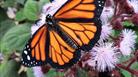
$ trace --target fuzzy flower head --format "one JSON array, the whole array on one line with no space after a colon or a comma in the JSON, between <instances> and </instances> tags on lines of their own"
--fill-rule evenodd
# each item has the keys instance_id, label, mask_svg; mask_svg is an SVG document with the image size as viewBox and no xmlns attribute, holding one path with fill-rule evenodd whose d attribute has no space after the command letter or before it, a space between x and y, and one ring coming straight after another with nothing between
<instances>
[{"instance_id":1,"label":"fuzzy flower head","mask_svg":"<svg viewBox=\"0 0 138 77\"><path fill-rule=\"evenodd\" d=\"M100 36L100 40L104 40L108 39L112 32L112 28L110 24L108 23L103 25L102 26L102 31Z\"/></svg>"},{"instance_id":2,"label":"fuzzy flower head","mask_svg":"<svg viewBox=\"0 0 138 77\"><path fill-rule=\"evenodd\" d=\"M123 55L130 55L134 48L136 41L136 39L137 37L135 32L131 30L127 29L126 29L124 30L123 30L121 34L123 38L120 44L120 50Z\"/></svg>"},{"instance_id":3,"label":"fuzzy flower head","mask_svg":"<svg viewBox=\"0 0 138 77\"><path fill-rule=\"evenodd\" d=\"M114 8L112 7L104 7L103 11L100 18L102 22L102 24L107 24L110 20L114 14Z\"/></svg>"},{"instance_id":4,"label":"fuzzy flower head","mask_svg":"<svg viewBox=\"0 0 138 77\"><path fill-rule=\"evenodd\" d=\"M61 6L62 8L63 3L64 5L66 1L67 3L67 0L53 0L52 3L48 3L44 5L42 11L45 15L49 14L53 16L58 10Z\"/></svg>"},{"instance_id":5,"label":"fuzzy flower head","mask_svg":"<svg viewBox=\"0 0 138 77\"><path fill-rule=\"evenodd\" d=\"M128 3L130 3L134 9L135 12L138 13L138 0L128 0Z\"/></svg>"},{"instance_id":6,"label":"fuzzy flower head","mask_svg":"<svg viewBox=\"0 0 138 77\"><path fill-rule=\"evenodd\" d=\"M88 65L90 65L91 66L96 68L93 68L101 72L106 71L108 69L110 72L114 67L115 69L115 66L118 61L118 59L116 55L117 55L116 49L117 48L113 47L113 43L107 43L101 42L90 51L92 51L91 54L92 56L90 60L88 60Z\"/></svg>"},{"instance_id":7,"label":"fuzzy flower head","mask_svg":"<svg viewBox=\"0 0 138 77\"><path fill-rule=\"evenodd\" d=\"M8 17L12 19L16 17L15 11L16 13L17 9L10 7L8 7L7 13Z\"/></svg>"},{"instance_id":8,"label":"fuzzy flower head","mask_svg":"<svg viewBox=\"0 0 138 77\"><path fill-rule=\"evenodd\" d=\"M0 64L2 62L4 58L2 53L0 53Z\"/></svg>"},{"instance_id":9,"label":"fuzzy flower head","mask_svg":"<svg viewBox=\"0 0 138 77\"><path fill-rule=\"evenodd\" d=\"M35 77L44 77L44 75L42 71L40 66L36 66L38 67L33 67L33 72Z\"/></svg>"}]
</instances>

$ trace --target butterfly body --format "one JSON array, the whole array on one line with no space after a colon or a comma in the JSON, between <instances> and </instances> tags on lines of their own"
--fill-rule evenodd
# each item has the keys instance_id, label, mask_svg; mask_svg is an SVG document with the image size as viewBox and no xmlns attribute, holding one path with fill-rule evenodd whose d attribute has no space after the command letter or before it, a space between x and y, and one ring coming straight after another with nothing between
<instances>
[{"instance_id":1,"label":"butterfly body","mask_svg":"<svg viewBox=\"0 0 138 77\"><path fill-rule=\"evenodd\" d=\"M67 2L60 7L55 13L54 15L48 14L46 15L45 24L42 25L33 35L26 45L23 51L22 56L22 64L25 66L29 67L36 66L40 66L49 63L52 67L61 69L70 67L71 66L77 62L78 62L81 56L81 50L85 51L89 51L94 45L98 40L100 35L101 29L101 22L99 18L103 8L104 2L104 0L67 0Z\"/></svg>"},{"instance_id":2,"label":"butterfly body","mask_svg":"<svg viewBox=\"0 0 138 77\"><path fill-rule=\"evenodd\" d=\"M49 13L46 17L46 27L48 27L49 32L50 30L54 30L56 33L60 35L62 39L64 39L65 42L70 46L75 49L78 49L78 47L76 43L61 29L63 28L59 28L61 27L56 23L58 23ZM73 28L73 25L72 26Z\"/></svg>"}]
</instances>

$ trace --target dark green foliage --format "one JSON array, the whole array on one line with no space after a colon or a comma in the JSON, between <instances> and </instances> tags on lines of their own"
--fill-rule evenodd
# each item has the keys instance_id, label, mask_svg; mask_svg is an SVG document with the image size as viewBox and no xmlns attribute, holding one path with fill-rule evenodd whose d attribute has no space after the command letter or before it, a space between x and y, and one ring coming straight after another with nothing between
<instances>
[{"instance_id":1,"label":"dark green foliage","mask_svg":"<svg viewBox=\"0 0 138 77\"><path fill-rule=\"evenodd\" d=\"M30 36L30 31L31 33L30 29L30 25L32 24L24 24L16 26L15 26L8 30L2 38L1 45L2 46L1 49L3 51L7 51L18 50L22 50L26 42Z\"/></svg>"},{"instance_id":2,"label":"dark green foliage","mask_svg":"<svg viewBox=\"0 0 138 77\"><path fill-rule=\"evenodd\" d=\"M64 75L64 73L62 72L58 72L54 69L50 69L52 70L48 70L50 71L47 73L45 77L63 77Z\"/></svg>"},{"instance_id":3,"label":"dark green foliage","mask_svg":"<svg viewBox=\"0 0 138 77\"><path fill-rule=\"evenodd\" d=\"M124 21L123 24L123 26L128 27L134 27L134 24L132 22L128 21Z\"/></svg>"},{"instance_id":4,"label":"dark green foliage","mask_svg":"<svg viewBox=\"0 0 138 77\"><path fill-rule=\"evenodd\" d=\"M8 61L6 61L1 65L0 66L0 77L26 77L26 75L27 74L23 73L19 75L18 73L19 67L20 69L20 64L12 60Z\"/></svg>"},{"instance_id":5,"label":"dark green foliage","mask_svg":"<svg viewBox=\"0 0 138 77\"><path fill-rule=\"evenodd\" d=\"M24 11L24 16L29 20L34 21L38 19L39 11L38 7L38 3L37 2L32 0L28 0L25 5L24 9L23 13Z\"/></svg>"}]
</instances>

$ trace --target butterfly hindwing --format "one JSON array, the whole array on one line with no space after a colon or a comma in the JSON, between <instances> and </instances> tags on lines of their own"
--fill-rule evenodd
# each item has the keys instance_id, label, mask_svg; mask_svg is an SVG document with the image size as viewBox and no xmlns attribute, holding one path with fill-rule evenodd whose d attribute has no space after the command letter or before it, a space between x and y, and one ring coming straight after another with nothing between
<instances>
[{"instance_id":1,"label":"butterfly hindwing","mask_svg":"<svg viewBox=\"0 0 138 77\"><path fill-rule=\"evenodd\" d=\"M22 54L22 64L29 67L34 66L39 66L45 64L46 62L47 57L46 56L46 51L47 45L45 45L49 43L46 41L48 41L47 37L48 39L47 34L47 28L44 24L43 26L39 28L28 42L25 47Z\"/></svg>"},{"instance_id":2,"label":"butterfly hindwing","mask_svg":"<svg viewBox=\"0 0 138 77\"><path fill-rule=\"evenodd\" d=\"M64 36L57 35L59 34L54 31L50 31L49 35L50 33L50 38L49 53L49 57L48 62L49 60L50 65L52 65L52 67L57 68L61 68L59 69L63 68L61 69L66 68L72 66L74 64L79 60L80 56L80 51L81 50L77 49L78 50L74 49L67 44L62 38Z\"/></svg>"}]
</instances>

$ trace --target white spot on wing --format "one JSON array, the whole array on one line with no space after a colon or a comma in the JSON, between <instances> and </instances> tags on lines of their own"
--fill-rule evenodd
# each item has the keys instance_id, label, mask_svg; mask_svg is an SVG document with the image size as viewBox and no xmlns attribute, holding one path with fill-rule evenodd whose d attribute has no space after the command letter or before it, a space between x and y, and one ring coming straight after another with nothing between
<instances>
[{"instance_id":1,"label":"white spot on wing","mask_svg":"<svg viewBox=\"0 0 138 77\"><path fill-rule=\"evenodd\" d=\"M101 4L98 5L101 6Z\"/></svg>"},{"instance_id":2,"label":"white spot on wing","mask_svg":"<svg viewBox=\"0 0 138 77\"><path fill-rule=\"evenodd\" d=\"M27 59L30 60L30 56L27 56Z\"/></svg>"},{"instance_id":3,"label":"white spot on wing","mask_svg":"<svg viewBox=\"0 0 138 77\"><path fill-rule=\"evenodd\" d=\"M24 50L24 53L27 55L28 54L26 50Z\"/></svg>"},{"instance_id":4,"label":"white spot on wing","mask_svg":"<svg viewBox=\"0 0 138 77\"><path fill-rule=\"evenodd\" d=\"M29 45L27 45L27 48L29 48Z\"/></svg>"},{"instance_id":5,"label":"white spot on wing","mask_svg":"<svg viewBox=\"0 0 138 77\"><path fill-rule=\"evenodd\" d=\"M27 63L24 64L27 65Z\"/></svg>"}]
</instances>

